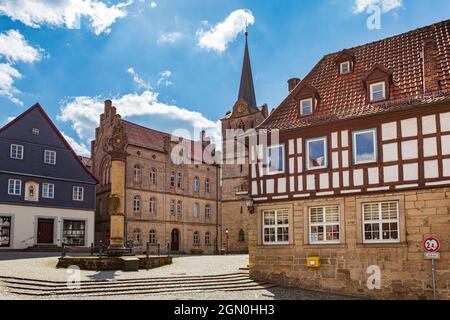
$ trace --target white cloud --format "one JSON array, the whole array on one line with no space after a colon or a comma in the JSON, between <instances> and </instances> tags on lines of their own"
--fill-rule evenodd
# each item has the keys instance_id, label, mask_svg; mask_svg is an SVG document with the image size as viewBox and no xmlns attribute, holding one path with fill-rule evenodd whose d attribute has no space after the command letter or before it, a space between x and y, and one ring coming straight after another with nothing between
<instances>
[{"instance_id":1,"label":"white cloud","mask_svg":"<svg viewBox=\"0 0 450 320\"><path fill-rule=\"evenodd\" d=\"M159 86L162 84L166 86L169 86L173 84L173 82L169 79L172 75L172 72L169 70L167 70L160 73L159 72L160 78L157 83L157 86Z\"/></svg>"},{"instance_id":2,"label":"white cloud","mask_svg":"<svg viewBox=\"0 0 450 320\"><path fill-rule=\"evenodd\" d=\"M150 4L151 9L152 8L156 8L157 7L157 3L154 1L153 0Z\"/></svg>"},{"instance_id":3,"label":"white cloud","mask_svg":"<svg viewBox=\"0 0 450 320\"><path fill-rule=\"evenodd\" d=\"M90 157L90 151L88 147L84 144L83 143L79 143L74 139L63 132L61 132L64 137L70 145L74 151L77 155L82 156Z\"/></svg>"},{"instance_id":4,"label":"white cloud","mask_svg":"<svg viewBox=\"0 0 450 320\"><path fill-rule=\"evenodd\" d=\"M80 27L80 22L82 18L87 18L95 34L109 33L113 24L119 19L127 15L125 8L134 1L122 2L109 6L103 2L98 0L17 0L13 1L9 0L0 0L0 14L10 17L11 19L20 21L29 27L38 28L44 25L48 25L60 27L64 26L70 29L75 29Z\"/></svg>"},{"instance_id":5,"label":"white cloud","mask_svg":"<svg viewBox=\"0 0 450 320\"><path fill-rule=\"evenodd\" d=\"M208 31L201 30L197 31L198 42L198 46L203 49L212 50L219 52L224 52L226 49L229 43L235 39L239 33L245 30L247 26L253 25L255 23L255 19L250 10L240 9L233 12L223 21L214 26Z\"/></svg>"},{"instance_id":6,"label":"white cloud","mask_svg":"<svg viewBox=\"0 0 450 320\"><path fill-rule=\"evenodd\" d=\"M0 56L3 56L10 61L17 62L23 62L32 63L38 61L42 58L42 50L33 47L29 45L23 35L19 32L15 30L9 30L4 33L0 33Z\"/></svg>"},{"instance_id":7,"label":"white cloud","mask_svg":"<svg viewBox=\"0 0 450 320\"><path fill-rule=\"evenodd\" d=\"M6 97L15 104L22 105L22 102L15 96L21 92L14 86L15 80L22 78L22 74L17 70L14 64L19 62L28 63L33 63L42 59L42 49L31 47L21 33L15 30L10 30L0 34L0 60L5 59L7 63L0 63L0 96Z\"/></svg>"},{"instance_id":8,"label":"white cloud","mask_svg":"<svg viewBox=\"0 0 450 320\"><path fill-rule=\"evenodd\" d=\"M399 8L403 6L402 0L355 0L354 12L357 13L361 13L366 11L369 7L374 6L378 6L383 10L381 11L385 13L395 9Z\"/></svg>"},{"instance_id":9,"label":"white cloud","mask_svg":"<svg viewBox=\"0 0 450 320\"><path fill-rule=\"evenodd\" d=\"M20 92L18 89L14 87L14 83L15 79L22 79L22 74L17 70L9 64L0 63L0 96L3 96L7 98L15 104L22 105L22 103L19 99L14 96Z\"/></svg>"},{"instance_id":10,"label":"white cloud","mask_svg":"<svg viewBox=\"0 0 450 320\"><path fill-rule=\"evenodd\" d=\"M164 44L170 44L174 43L178 41L182 38L183 34L180 32L170 32L168 33L164 33L160 35L157 41L157 44L161 45Z\"/></svg>"},{"instance_id":11,"label":"white cloud","mask_svg":"<svg viewBox=\"0 0 450 320\"><path fill-rule=\"evenodd\" d=\"M192 111L173 105L166 104L159 101L157 93L146 90L141 94L132 93L113 99L113 103L117 108L118 112L123 118L138 117L140 121L147 125L158 124L164 123L162 130L170 133L177 129L184 129L191 132L195 129L205 129L215 142L220 142L220 121L216 122L211 121L198 112ZM95 130L99 123L99 116L103 112L104 106L103 98L99 96L95 97L89 97L83 96L73 98L63 103L57 120L69 123L86 146L94 138Z\"/></svg>"},{"instance_id":12,"label":"white cloud","mask_svg":"<svg viewBox=\"0 0 450 320\"><path fill-rule=\"evenodd\" d=\"M126 72L132 76L133 80L138 87L139 88L143 88L147 90L148 90L152 89L150 85L146 82L135 72L133 68L129 68Z\"/></svg>"}]
</instances>

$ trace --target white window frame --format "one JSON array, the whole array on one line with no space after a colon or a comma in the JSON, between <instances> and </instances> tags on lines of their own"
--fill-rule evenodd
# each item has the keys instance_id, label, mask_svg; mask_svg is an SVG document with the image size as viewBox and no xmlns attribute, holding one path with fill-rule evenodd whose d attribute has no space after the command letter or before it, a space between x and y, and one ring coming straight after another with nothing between
<instances>
[{"instance_id":1,"label":"white window frame","mask_svg":"<svg viewBox=\"0 0 450 320\"><path fill-rule=\"evenodd\" d=\"M73 189L73 201L77 201L81 202L84 201L84 187L76 186L74 186ZM80 196L81 194L81 198Z\"/></svg>"},{"instance_id":2,"label":"white window frame","mask_svg":"<svg viewBox=\"0 0 450 320\"><path fill-rule=\"evenodd\" d=\"M153 245L157 244L157 231L155 229L151 229L149 232L149 242L152 246Z\"/></svg>"},{"instance_id":3,"label":"white window frame","mask_svg":"<svg viewBox=\"0 0 450 320\"><path fill-rule=\"evenodd\" d=\"M267 175L274 175L281 174L285 173L285 148L284 144L280 144L278 145L269 146L267 147L266 160L266 165L267 163L266 171ZM270 162L270 150L275 149L277 149L280 148L282 149L282 153L281 153L283 158L282 161L282 169L277 171L271 171Z\"/></svg>"},{"instance_id":4,"label":"white window frame","mask_svg":"<svg viewBox=\"0 0 450 320\"><path fill-rule=\"evenodd\" d=\"M55 165L56 165L56 151L50 150L45 150L44 153L44 164Z\"/></svg>"},{"instance_id":5,"label":"white window frame","mask_svg":"<svg viewBox=\"0 0 450 320\"><path fill-rule=\"evenodd\" d=\"M209 178L206 178L205 181L205 191L206 193L210 193L211 189L210 188L210 182Z\"/></svg>"},{"instance_id":6,"label":"white window frame","mask_svg":"<svg viewBox=\"0 0 450 320\"><path fill-rule=\"evenodd\" d=\"M386 84L383 80L383 82L379 82L371 84L370 85L370 100L373 102L381 101L385 100L387 96L386 95ZM379 99L374 99L374 95L375 91L374 92L374 87L378 86L381 85L382 85L383 91L382 89L383 94L383 98Z\"/></svg>"},{"instance_id":7,"label":"white window frame","mask_svg":"<svg viewBox=\"0 0 450 320\"><path fill-rule=\"evenodd\" d=\"M328 166L328 138L326 137L321 137L319 138L307 139L305 143L306 145L306 169L309 170L315 170L326 169ZM317 141L324 141L324 163L322 166L312 167L310 165L310 159L309 154L310 156L309 144Z\"/></svg>"},{"instance_id":8,"label":"white window frame","mask_svg":"<svg viewBox=\"0 0 450 320\"><path fill-rule=\"evenodd\" d=\"M136 183L138 183L142 181L142 170L140 166L139 165L135 165L133 168L133 181Z\"/></svg>"},{"instance_id":9,"label":"white window frame","mask_svg":"<svg viewBox=\"0 0 450 320\"><path fill-rule=\"evenodd\" d=\"M15 144L11 144L10 149L10 158L12 159L19 160L23 160L24 156L24 146L22 145ZM15 155L17 156L13 156L13 149L15 149ZM20 154L20 158L18 155ZM19 152L20 149L20 153Z\"/></svg>"},{"instance_id":10,"label":"white window frame","mask_svg":"<svg viewBox=\"0 0 450 320\"><path fill-rule=\"evenodd\" d=\"M196 219L197 218L200 216L200 205L198 203L194 203L193 210L193 215Z\"/></svg>"},{"instance_id":11,"label":"white window frame","mask_svg":"<svg viewBox=\"0 0 450 320\"><path fill-rule=\"evenodd\" d=\"M151 197L149 201L149 213L153 215L156 214L157 214L157 199L155 197Z\"/></svg>"},{"instance_id":12,"label":"white window frame","mask_svg":"<svg viewBox=\"0 0 450 320\"><path fill-rule=\"evenodd\" d=\"M340 74L342 75L349 74L351 71L351 65L350 61L347 61L340 63ZM347 71L344 71L344 66L348 67L347 68Z\"/></svg>"},{"instance_id":13,"label":"white window frame","mask_svg":"<svg viewBox=\"0 0 450 320\"><path fill-rule=\"evenodd\" d=\"M341 244L342 234L340 205L328 205L326 206L314 206L308 208L309 240L310 244L318 245L337 244ZM326 226L339 226L339 240L326 240ZM339 222L326 222L326 208L338 208L338 216ZM312 238L312 233L311 231L312 227L323 227L324 233L324 240L318 240L314 241ZM323 222L312 222L312 209L317 209L320 208L324 211L322 213Z\"/></svg>"},{"instance_id":14,"label":"white window frame","mask_svg":"<svg viewBox=\"0 0 450 320\"><path fill-rule=\"evenodd\" d=\"M198 231L194 231L193 236L193 245L196 246L201 246L200 237L200 233Z\"/></svg>"},{"instance_id":15,"label":"white window frame","mask_svg":"<svg viewBox=\"0 0 450 320\"><path fill-rule=\"evenodd\" d=\"M42 188L42 198L53 199L54 199L54 194L55 188L54 184L50 183L43 183ZM51 192L50 194L50 190L51 188Z\"/></svg>"},{"instance_id":16,"label":"white window frame","mask_svg":"<svg viewBox=\"0 0 450 320\"><path fill-rule=\"evenodd\" d=\"M291 238L290 229L290 218L289 211L284 209L280 210L266 210L262 212L262 241L264 245L289 245L290 243L290 236ZM287 228L288 230L288 241L278 241L278 228ZM265 236L265 230L267 229L275 229L275 241L266 241ZM265 215L269 213L275 213L275 224L271 225L265 225ZM286 224L278 224L278 215L281 214L286 214L288 218L288 223Z\"/></svg>"},{"instance_id":17,"label":"white window frame","mask_svg":"<svg viewBox=\"0 0 450 320\"><path fill-rule=\"evenodd\" d=\"M33 128L32 131L33 135L39 135L40 134L40 130L37 128Z\"/></svg>"},{"instance_id":18,"label":"white window frame","mask_svg":"<svg viewBox=\"0 0 450 320\"><path fill-rule=\"evenodd\" d=\"M400 205L399 201L383 201L381 202L366 202L361 204L362 206L361 210L362 212L362 231L363 243L368 244L391 243L401 243L401 233L400 222L401 224L400 215ZM365 224L377 224L378 222L379 228L380 237L382 237L382 223L397 223L397 229L398 239L388 239L368 240L366 239L365 228ZM383 204L389 204L392 203L397 203L397 219L389 219L383 220L381 216L382 212L381 208ZM377 203L378 207L379 219L375 220L365 220L364 214L365 216L364 207L366 205L373 205Z\"/></svg>"},{"instance_id":19,"label":"white window frame","mask_svg":"<svg viewBox=\"0 0 450 320\"><path fill-rule=\"evenodd\" d=\"M300 101L300 114L303 116L307 116L312 115L314 111L314 107L313 98L307 98L309 99L304 99ZM310 113L304 113L304 103L305 103L308 102L310 103Z\"/></svg>"},{"instance_id":20,"label":"white window frame","mask_svg":"<svg viewBox=\"0 0 450 320\"><path fill-rule=\"evenodd\" d=\"M157 170L156 168L152 168L150 171L150 182L152 185L156 185L157 183Z\"/></svg>"},{"instance_id":21,"label":"white window frame","mask_svg":"<svg viewBox=\"0 0 450 320\"><path fill-rule=\"evenodd\" d=\"M210 246L211 244L211 232L207 231L206 233L205 231L205 246Z\"/></svg>"},{"instance_id":22,"label":"white window frame","mask_svg":"<svg viewBox=\"0 0 450 320\"><path fill-rule=\"evenodd\" d=\"M19 196L23 195L22 194L22 180L16 179L9 179L8 182L8 195ZM17 189L19 189L19 191L17 194ZM11 192L11 189L13 189L13 192Z\"/></svg>"},{"instance_id":23,"label":"white window frame","mask_svg":"<svg viewBox=\"0 0 450 320\"><path fill-rule=\"evenodd\" d=\"M353 163L357 165L359 164L363 164L374 163L378 161L378 142L377 140L378 136L376 127L371 129L362 130L358 131L354 131L352 134L353 144ZM357 136L361 134L366 134L368 133L372 133L373 137L374 157L374 159L370 160L361 161L357 161Z\"/></svg>"},{"instance_id":24,"label":"white window frame","mask_svg":"<svg viewBox=\"0 0 450 320\"><path fill-rule=\"evenodd\" d=\"M137 196L133 197L133 212L136 213L140 213L141 211L141 198L140 196Z\"/></svg>"},{"instance_id":25,"label":"white window frame","mask_svg":"<svg viewBox=\"0 0 450 320\"><path fill-rule=\"evenodd\" d=\"M194 192L197 193L199 192L200 180L201 179L197 176L194 177L194 183L193 181L194 187L193 185L194 189Z\"/></svg>"},{"instance_id":26,"label":"white window frame","mask_svg":"<svg viewBox=\"0 0 450 320\"><path fill-rule=\"evenodd\" d=\"M211 206L208 204L206 204L205 207L205 218L209 219L210 217L211 219Z\"/></svg>"}]
</instances>

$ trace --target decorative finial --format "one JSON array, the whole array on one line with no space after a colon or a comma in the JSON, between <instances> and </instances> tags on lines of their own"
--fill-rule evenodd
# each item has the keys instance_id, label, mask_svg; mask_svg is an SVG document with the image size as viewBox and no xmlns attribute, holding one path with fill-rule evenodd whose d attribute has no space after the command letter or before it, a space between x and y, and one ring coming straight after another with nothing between
<instances>
[{"instance_id":1,"label":"decorative finial","mask_svg":"<svg viewBox=\"0 0 450 320\"><path fill-rule=\"evenodd\" d=\"M245 26L245 35L247 38L249 33L248 32L248 22L246 19Z\"/></svg>"}]
</instances>

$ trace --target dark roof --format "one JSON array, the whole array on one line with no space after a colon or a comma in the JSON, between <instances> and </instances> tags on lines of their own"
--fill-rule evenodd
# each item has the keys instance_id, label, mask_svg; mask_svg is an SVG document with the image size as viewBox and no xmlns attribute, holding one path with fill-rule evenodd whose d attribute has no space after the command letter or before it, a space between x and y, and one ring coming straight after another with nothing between
<instances>
[{"instance_id":1,"label":"dark roof","mask_svg":"<svg viewBox=\"0 0 450 320\"><path fill-rule=\"evenodd\" d=\"M166 153L165 146L165 139L172 139L173 135L163 132L159 131L149 128L130 122L126 120L121 120L124 124L125 129L127 136L129 144L134 146L143 148L163 153ZM202 157L205 146L199 141L194 141L180 138L180 142L182 139L183 141L191 144L191 155L190 159L202 162ZM198 152L195 151L200 151L201 149L201 154Z\"/></svg>"},{"instance_id":2,"label":"dark roof","mask_svg":"<svg viewBox=\"0 0 450 320\"><path fill-rule=\"evenodd\" d=\"M45 111L39 103L37 103L31 107L1 128L0 129L0 133L13 125L19 121L27 115L33 111L36 110L41 113L43 117L56 134L59 137L66 147L73 155L82 167L95 182L98 183L98 179L93 175L80 158L75 152L71 146L67 141L62 134L58 129Z\"/></svg>"},{"instance_id":3,"label":"dark roof","mask_svg":"<svg viewBox=\"0 0 450 320\"><path fill-rule=\"evenodd\" d=\"M263 129L278 129L283 130L299 128L323 124L385 112L389 112L413 105L441 101L448 98L450 87L450 20L442 22L379 41L352 48L345 51L352 53L355 63L353 72L344 76L338 74L336 61L343 51L327 55L319 62L298 86L307 84L316 89L320 98L319 106L312 116L300 117L297 103L291 93L281 104L258 128ZM392 72L392 82L389 101L382 103L368 103L366 99L366 92L363 82L365 76L376 64ZM440 82L442 92L423 93L423 66L421 56L425 40L433 39L437 49L436 63L437 67L437 78Z\"/></svg>"},{"instance_id":4,"label":"dark roof","mask_svg":"<svg viewBox=\"0 0 450 320\"><path fill-rule=\"evenodd\" d=\"M243 100L248 103L250 108L254 111L258 111L255 92L254 87L252 72L250 58L248 46L248 33L246 33L245 49L244 56L242 71L240 85L238 100Z\"/></svg>"}]
</instances>

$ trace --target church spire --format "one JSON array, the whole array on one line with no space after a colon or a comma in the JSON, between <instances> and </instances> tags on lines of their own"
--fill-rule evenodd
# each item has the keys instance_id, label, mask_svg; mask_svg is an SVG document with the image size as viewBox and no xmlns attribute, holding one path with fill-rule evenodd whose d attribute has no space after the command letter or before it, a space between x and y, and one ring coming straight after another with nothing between
<instances>
[{"instance_id":1,"label":"church spire","mask_svg":"<svg viewBox=\"0 0 450 320\"><path fill-rule=\"evenodd\" d=\"M245 36L245 49L243 65L240 86L239 95L238 99L246 101L248 103L251 110L258 110L257 107L255 92L254 87L251 67L249 51L248 46L248 32L246 29Z\"/></svg>"}]
</instances>

